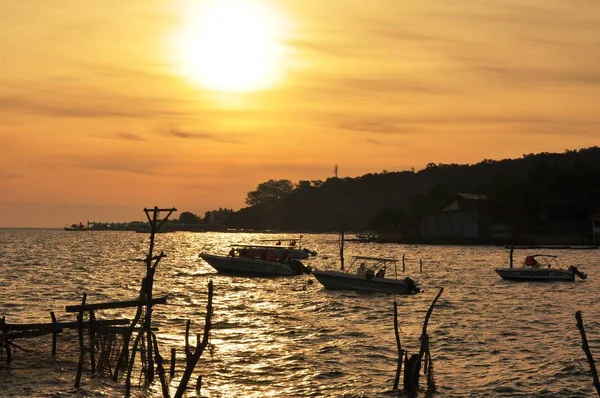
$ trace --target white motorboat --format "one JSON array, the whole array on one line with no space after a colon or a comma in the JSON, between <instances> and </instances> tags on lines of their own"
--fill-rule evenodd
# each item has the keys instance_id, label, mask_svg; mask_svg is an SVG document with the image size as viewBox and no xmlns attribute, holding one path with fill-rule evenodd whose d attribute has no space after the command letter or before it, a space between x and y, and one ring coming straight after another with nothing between
<instances>
[{"instance_id":1,"label":"white motorboat","mask_svg":"<svg viewBox=\"0 0 600 398\"><path fill-rule=\"evenodd\" d=\"M341 271L315 270L311 272L319 282L323 285L325 289L336 290L352 290L368 292L376 292L402 294L406 295L419 292L420 290L412 279L408 277L401 279L386 277L386 273L391 273L390 268L393 266L396 271L397 260L392 258L388 258L364 256L353 256L350 266L344 269L343 244L343 233L340 240ZM356 271L351 270L355 267Z\"/></svg>"},{"instance_id":2,"label":"white motorboat","mask_svg":"<svg viewBox=\"0 0 600 398\"><path fill-rule=\"evenodd\" d=\"M282 276L299 275L305 273L310 273L310 267L307 267L298 260L287 256L285 252L280 250L276 250L270 251L263 246L259 246L260 250L254 250L251 245L244 245L243 247L233 246L228 255L217 255L202 253L199 256L220 273L256 276Z\"/></svg>"},{"instance_id":3,"label":"white motorboat","mask_svg":"<svg viewBox=\"0 0 600 398\"><path fill-rule=\"evenodd\" d=\"M505 280L518 281L574 281L576 275L582 279L586 279L587 275L579 270L576 266L572 265L567 269L560 268L556 266L556 260L557 256L553 255L538 254L526 256L522 267L497 268L495 271Z\"/></svg>"},{"instance_id":4,"label":"white motorboat","mask_svg":"<svg viewBox=\"0 0 600 398\"><path fill-rule=\"evenodd\" d=\"M318 252L310 250L306 248L302 248L301 243L302 235L298 236L300 237L294 238L270 239L264 239L259 242L275 242L274 244L268 245L263 244L259 245L253 244L245 246L251 246L256 249L262 246L270 250L275 250L288 251L288 257L298 259L308 259L309 257L316 256ZM237 245L241 247L245 245Z\"/></svg>"}]
</instances>

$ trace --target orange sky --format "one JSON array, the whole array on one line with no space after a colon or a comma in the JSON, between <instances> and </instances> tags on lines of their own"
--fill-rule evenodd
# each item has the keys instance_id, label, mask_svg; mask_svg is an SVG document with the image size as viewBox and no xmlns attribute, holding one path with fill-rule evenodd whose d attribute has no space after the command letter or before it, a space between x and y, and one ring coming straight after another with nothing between
<instances>
[{"instance_id":1,"label":"orange sky","mask_svg":"<svg viewBox=\"0 0 600 398\"><path fill-rule=\"evenodd\" d=\"M28 0L3 3L0 21L0 226L60 226L86 220L109 221L142 220L142 207L158 205L201 214L216 207L241 208L247 192L268 179L326 180L338 163L340 176L356 176L371 172L419 169L429 162L470 163L545 151L556 152L599 144L597 127L600 120L600 2L593 0L474 1L326 0L103 0Z\"/></svg>"}]
</instances>

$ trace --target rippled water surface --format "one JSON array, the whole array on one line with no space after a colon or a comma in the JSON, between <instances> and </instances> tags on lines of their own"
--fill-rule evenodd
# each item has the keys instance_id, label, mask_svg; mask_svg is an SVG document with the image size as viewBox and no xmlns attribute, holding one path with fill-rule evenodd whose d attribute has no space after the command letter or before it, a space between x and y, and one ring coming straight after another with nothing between
<instances>
[{"instance_id":1,"label":"rippled water surface","mask_svg":"<svg viewBox=\"0 0 600 398\"><path fill-rule=\"evenodd\" d=\"M577 264L590 278L572 283L515 283L501 280L493 270L508 263L508 251L498 247L440 246L347 243L346 256L354 254L406 258L406 274L414 278L425 292L411 297L326 291L309 275L285 278L253 278L221 276L197 256L199 252L227 253L231 242L250 242L279 235L208 233L172 233L157 235L156 253L164 251L167 255L156 268L155 296L168 295L168 305L155 307L154 317L163 356L168 358L171 347L177 347L180 367L186 319L192 319L192 331L202 332L209 279L215 284L214 321L210 347L198 364L195 375L203 375L202 397L324 396L398 396L391 389L395 373L397 352L393 328L393 300L398 300L403 347L416 353L425 312L441 286L445 289L433 313L428 327L438 396L447 397L583 397L596 396L574 317L575 311L582 310L592 352L600 359L599 250L557 250L562 264ZM50 322L49 311L55 311L59 320L74 320L74 315L65 313L64 306L78 304L85 290L88 303L136 299L145 266L132 260L146 256L149 235L130 232L67 232L59 230L0 229L0 313L9 323ZM124 383L91 376L86 368L81 390L73 389L78 354L73 345L77 335L71 332L60 335L56 359L50 356L51 336L16 342L33 352L16 351L11 365L0 362L0 396L123 396ZM325 270L338 268L337 235L304 235L303 245L320 253L305 263ZM160 385L134 388L133 396L160 397ZM120 310L98 315L133 318L133 312ZM419 259L423 259L423 272L419 274ZM516 252L517 260L527 254Z\"/></svg>"}]
</instances>

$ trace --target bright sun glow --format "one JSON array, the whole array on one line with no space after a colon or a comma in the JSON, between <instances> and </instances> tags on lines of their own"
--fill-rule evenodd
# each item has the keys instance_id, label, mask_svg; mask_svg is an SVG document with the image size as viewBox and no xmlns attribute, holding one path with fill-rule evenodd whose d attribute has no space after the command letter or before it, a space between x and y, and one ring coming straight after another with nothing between
<instances>
[{"instance_id":1,"label":"bright sun glow","mask_svg":"<svg viewBox=\"0 0 600 398\"><path fill-rule=\"evenodd\" d=\"M212 0L208 2L188 1L183 11L183 25L177 35L177 46L176 63L180 74L204 87L219 91L239 92L260 90L272 86L281 78L283 55L283 22L280 16L262 0Z\"/></svg>"}]
</instances>

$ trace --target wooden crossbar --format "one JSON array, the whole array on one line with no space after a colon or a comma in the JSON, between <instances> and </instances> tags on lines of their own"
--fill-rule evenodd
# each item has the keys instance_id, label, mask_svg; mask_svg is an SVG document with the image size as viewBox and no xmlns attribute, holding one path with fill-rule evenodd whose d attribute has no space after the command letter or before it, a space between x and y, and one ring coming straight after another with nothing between
<instances>
[{"instance_id":1,"label":"wooden crossbar","mask_svg":"<svg viewBox=\"0 0 600 398\"><path fill-rule=\"evenodd\" d=\"M131 307L137 307L149 304L147 300L141 300L137 299L139 300L122 301L93 304L73 305L64 307L68 313L87 311L92 311L106 309L126 308ZM167 304L167 297L165 296L159 298L155 298L151 300L151 305L158 304Z\"/></svg>"}]
</instances>

